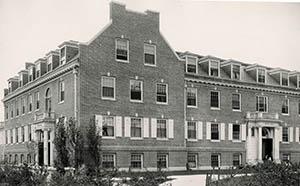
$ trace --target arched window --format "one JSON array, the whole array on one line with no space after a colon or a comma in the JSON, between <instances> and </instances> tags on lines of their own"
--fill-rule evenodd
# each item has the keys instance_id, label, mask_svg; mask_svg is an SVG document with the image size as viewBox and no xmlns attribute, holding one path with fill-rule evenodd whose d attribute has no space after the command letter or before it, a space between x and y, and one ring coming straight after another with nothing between
<instances>
[{"instance_id":1,"label":"arched window","mask_svg":"<svg viewBox=\"0 0 300 186\"><path fill-rule=\"evenodd\" d=\"M51 111L51 90L49 87L46 91L45 98L45 109L47 113L50 113Z\"/></svg>"}]
</instances>

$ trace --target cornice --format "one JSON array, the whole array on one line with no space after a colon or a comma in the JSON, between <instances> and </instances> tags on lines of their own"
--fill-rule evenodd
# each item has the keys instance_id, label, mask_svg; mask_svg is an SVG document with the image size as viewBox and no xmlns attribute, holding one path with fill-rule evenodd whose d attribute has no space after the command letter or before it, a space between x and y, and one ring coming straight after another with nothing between
<instances>
[{"instance_id":1,"label":"cornice","mask_svg":"<svg viewBox=\"0 0 300 186\"><path fill-rule=\"evenodd\" d=\"M49 73L43 75L43 76L36 80L32 82L28 83L22 87L17 89L13 92L9 94L2 99L2 102L5 102L24 93L25 92L43 84L49 81L50 80L60 76L74 69L74 68L79 66L78 58L77 58L72 61L60 67Z\"/></svg>"},{"instance_id":2,"label":"cornice","mask_svg":"<svg viewBox=\"0 0 300 186\"><path fill-rule=\"evenodd\" d=\"M228 87L245 89L248 90L253 90L260 91L277 93L293 95L300 96L300 91L295 88L291 88L278 86L272 85L260 85L255 83L240 81L225 79L208 77L206 76L197 75L197 76L190 74L186 74L185 80L191 82L206 84L211 85Z\"/></svg>"}]
</instances>

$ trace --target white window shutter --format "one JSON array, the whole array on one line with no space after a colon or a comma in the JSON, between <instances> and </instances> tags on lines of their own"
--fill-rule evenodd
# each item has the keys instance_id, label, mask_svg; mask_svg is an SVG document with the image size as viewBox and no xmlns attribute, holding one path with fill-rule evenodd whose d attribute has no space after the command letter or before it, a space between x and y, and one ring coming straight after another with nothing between
<instances>
[{"instance_id":1,"label":"white window shutter","mask_svg":"<svg viewBox=\"0 0 300 186\"><path fill-rule=\"evenodd\" d=\"M221 130L220 139L223 140L225 140L225 123L222 123L220 124L221 128L220 126Z\"/></svg>"},{"instance_id":2,"label":"white window shutter","mask_svg":"<svg viewBox=\"0 0 300 186\"><path fill-rule=\"evenodd\" d=\"M157 122L156 118L151 118L151 136L152 138L156 138L157 136Z\"/></svg>"},{"instance_id":3,"label":"white window shutter","mask_svg":"<svg viewBox=\"0 0 300 186\"><path fill-rule=\"evenodd\" d=\"M131 128L131 121L130 117L125 117L125 137L130 137L131 135L131 130L130 132Z\"/></svg>"},{"instance_id":4,"label":"white window shutter","mask_svg":"<svg viewBox=\"0 0 300 186\"><path fill-rule=\"evenodd\" d=\"M185 121L184 129L184 133L185 139L188 139L188 123L189 122Z\"/></svg>"},{"instance_id":5,"label":"white window shutter","mask_svg":"<svg viewBox=\"0 0 300 186\"><path fill-rule=\"evenodd\" d=\"M295 142L299 142L299 127L295 127Z\"/></svg>"},{"instance_id":6,"label":"white window shutter","mask_svg":"<svg viewBox=\"0 0 300 186\"><path fill-rule=\"evenodd\" d=\"M289 127L289 142L293 142L293 127Z\"/></svg>"},{"instance_id":7,"label":"white window shutter","mask_svg":"<svg viewBox=\"0 0 300 186\"><path fill-rule=\"evenodd\" d=\"M246 141L246 132L247 128L246 130L246 124L242 124L241 127L241 135L242 139L241 137L242 141Z\"/></svg>"},{"instance_id":8,"label":"white window shutter","mask_svg":"<svg viewBox=\"0 0 300 186\"><path fill-rule=\"evenodd\" d=\"M16 128L13 128L12 133L13 131L13 143L16 143L16 137L15 139L16 134L15 136L16 130Z\"/></svg>"},{"instance_id":9,"label":"white window shutter","mask_svg":"<svg viewBox=\"0 0 300 186\"><path fill-rule=\"evenodd\" d=\"M211 139L211 122L206 122L206 139L209 140Z\"/></svg>"},{"instance_id":10,"label":"white window shutter","mask_svg":"<svg viewBox=\"0 0 300 186\"><path fill-rule=\"evenodd\" d=\"M203 123L200 121L198 121L197 124L197 138L200 140L204 139L203 138Z\"/></svg>"},{"instance_id":11,"label":"white window shutter","mask_svg":"<svg viewBox=\"0 0 300 186\"><path fill-rule=\"evenodd\" d=\"M30 140L27 138L29 138L28 129L28 125L24 126L24 136L25 140L24 138L25 142Z\"/></svg>"},{"instance_id":12,"label":"white window shutter","mask_svg":"<svg viewBox=\"0 0 300 186\"><path fill-rule=\"evenodd\" d=\"M19 142L22 142L22 135L21 132L22 134L21 130L22 130L20 126L18 129L18 138Z\"/></svg>"},{"instance_id":13,"label":"white window shutter","mask_svg":"<svg viewBox=\"0 0 300 186\"><path fill-rule=\"evenodd\" d=\"M116 137L122 137L122 117L120 116L116 116Z\"/></svg>"},{"instance_id":14,"label":"white window shutter","mask_svg":"<svg viewBox=\"0 0 300 186\"><path fill-rule=\"evenodd\" d=\"M102 130L103 116L101 115L95 115L95 123L97 131L98 133L99 131L99 135L102 136Z\"/></svg>"},{"instance_id":15,"label":"white window shutter","mask_svg":"<svg viewBox=\"0 0 300 186\"><path fill-rule=\"evenodd\" d=\"M282 127L279 127L279 141L282 142Z\"/></svg>"},{"instance_id":16,"label":"white window shutter","mask_svg":"<svg viewBox=\"0 0 300 186\"><path fill-rule=\"evenodd\" d=\"M11 138L10 135L11 137L10 131L11 130L7 130L7 133L8 143L11 143Z\"/></svg>"},{"instance_id":17,"label":"white window shutter","mask_svg":"<svg viewBox=\"0 0 300 186\"><path fill-rule=\"evenodd\" d=\"M168 122L168 138L169 138L173 139L174 137L174 120L173 119L169 119Z\"/></svg>"},{"instance_id":18,"label":"white window shutter","mask_svg":"<svg viewBox=\"0 0 300 186\"><path fill-rule=\"evenodd\" d=\"M143 118L143 123L144 129L143 127L144 131L143 134L144 136L142 137L149 138L149 118Z\"/></svg>"},{"instance_id":19,"label":"white window shutter","mask_svg":"<svg viewBox=\"0 0 300 186\"><path fill-rule=\"evenodd\" d=\"M233 125L234 124L230 123L228 125L228 140L232 140L233 136L232 137L233 129Z\"/></svg>"}]
</instances>

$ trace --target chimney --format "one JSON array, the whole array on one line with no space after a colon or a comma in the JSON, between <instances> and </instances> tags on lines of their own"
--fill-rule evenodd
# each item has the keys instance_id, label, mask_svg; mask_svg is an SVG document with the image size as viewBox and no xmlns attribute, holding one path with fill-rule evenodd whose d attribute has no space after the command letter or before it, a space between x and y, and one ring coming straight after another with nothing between
<instances>
[{"instance_id":1,"label":"chimney","mask_svg":"<svg viewBox=\"0 0 300 186\"><path fill-rule=\"evenodd\" d=\"M124 4L119 3L111 1L110 4L110 19L112 20L116 19L120 17L126 13L126 5Z\"/></svg>"},{"instance_id":2,"label":"chimney","mask_svg":"<svg viewBox=\"0 0 300 186\"><path fill-rule=\"evenodd\" d=\"M8 95L9 91L6 87L4 90L4 96Z\"/></svg>"}]
</instances>

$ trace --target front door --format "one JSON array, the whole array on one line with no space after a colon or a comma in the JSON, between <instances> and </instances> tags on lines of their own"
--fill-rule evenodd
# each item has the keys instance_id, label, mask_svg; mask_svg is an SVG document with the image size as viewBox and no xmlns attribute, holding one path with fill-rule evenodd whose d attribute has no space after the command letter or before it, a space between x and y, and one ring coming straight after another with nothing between
<instances>
[{"instance_id":1,"label":"front door","mask_svg":"<svg viewBox=\"0 0 300 186\"><path fill-rule=\"evenodd\" d=\"M268 138L266 139L262 139L262 160L273 160L273 154L272 156L273 148L273 139Z\"/></svg>"}]
</instances>

